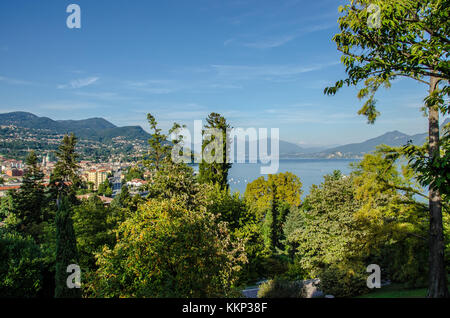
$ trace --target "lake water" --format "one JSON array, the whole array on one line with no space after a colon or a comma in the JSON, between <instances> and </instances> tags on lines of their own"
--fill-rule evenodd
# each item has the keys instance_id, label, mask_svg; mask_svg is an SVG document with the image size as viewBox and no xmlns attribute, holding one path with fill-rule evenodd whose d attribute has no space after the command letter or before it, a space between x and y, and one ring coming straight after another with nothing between
<instances>
[{"instance_id":1,"label":"lake water","mask_svg":"<svg viewBox=\"0 0 450 318\"><path fill-rule=\"evenodd\" d=\"M284 160L280 160L278 172L286 172L288 171L298 176L302 183L303 196L309 193L310 186L314 184L319 185L323 180L324 175L331 173L335 170L340 170L345 176L351 172L350 163L360 161L356 159L286 159ZM242 194L245 192L246 185L261 176L267 177L267 175L261 175L260 172L261 163L256 164L244 163L239 164L235 163L229 173L229 183L230 187L233 192L238 191Z\"/></svg>"}]
</instances>

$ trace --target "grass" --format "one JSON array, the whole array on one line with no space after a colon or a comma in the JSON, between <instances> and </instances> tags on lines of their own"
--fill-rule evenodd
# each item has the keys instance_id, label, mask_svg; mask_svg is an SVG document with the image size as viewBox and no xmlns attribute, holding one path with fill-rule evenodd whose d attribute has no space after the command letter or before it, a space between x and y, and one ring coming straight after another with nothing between
<instances>
[{"instance_id":1,"label":"grass","mask_svg":"<svg viewBox=\"0 0 450 318\"><path fill-rule=\"evenodd\" d=\"M385 286L379 289L377 289L367 294L361 295L355 298L426 298L427 294L427 288L409 289L400 284L390 284L392 285ZM448 285L449 291L450 289L450 285ZM450 279L450 274L449 277Z\"/></svg>"},{"instance_id":2,"label":"grass","mask_svg":"<svg viewBox=\"0 0 450 318\"><path fill-rule=\"evenodd\" d=\"M425 298L427 294L427 288L413 289L408 289L399 284L391 284L393 285L386 286L374 291L363 295L355 297L357 298Z\"/></svg>"}]
</instances>

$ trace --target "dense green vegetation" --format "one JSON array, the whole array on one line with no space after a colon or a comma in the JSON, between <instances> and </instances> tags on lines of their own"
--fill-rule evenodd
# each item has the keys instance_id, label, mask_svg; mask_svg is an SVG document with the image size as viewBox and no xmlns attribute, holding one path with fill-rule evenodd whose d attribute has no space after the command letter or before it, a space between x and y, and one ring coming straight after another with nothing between
<instances>
[{"instance_id":1,"label":"dense green vegetation","mask_svg":"<svg viewBox=\"0 0 450 318\"><path fill-rule=\"evenodd\" d=\"M175 122L167 135L163 134L154 115L146 115L152 132L149 137L147 153L127 172L125 180L147 177L147 196L131 196L127 187L107 206L95 195L82 202L75 194L88 191L78 175L78 140L73 134L64 136L55 153L57 162L48 187L43 187L43 177L34 152L29 152L23 183L19 190L10 192L0 201L0 297L236 297L245 286L265 280L258 293L259 297L304 297L303 280L319 278L322 292L339 297L352 297L364 295L368 297L447 297L447 279L450 260L449 174L450 134L448 124L444 129L442 139L439 133L439 113L448 115L449 74L448 53L448 0L377 1L382 8L381 25L376 28L367 27L369 0L356 0L339 9L344 15L338 20L341 32L333 38L342 54L348 77L324 92L334 94L342 87L363 84L357 97L367 100L359 112L372 124L379 114L375 106L374 93L397 77L408 77L428 85L429 94L424 103L430 124L429 140L422 146L380 147L355 164L348 176L336 171L326 176L302 198L302 177L288 172L261 177L248 184L245 193L231 193L227 183L230 164L226 162L227 142L209 154L222 162L201 161L198 177L186 163L171 160L175 147L183 143L182 136L170 141L168 136L182 127ZM202 151L212 146L222 137L226 138L227 120L219 114L211 113L204 128L217 128L220 135L204 140ZM372 293L367 286L368 264L379 264L383 282L389 281L393 284ZM79 265L82 271L81 289L66 286L69 264ZM48 119L19 114L24 120L51 127L61 125ZM107 180L96 193L111 196L111 188ZM115 134L100 120L103 132L110 138ZM67 123L82 129L85 123Z\"/></svg>"},{"instance_id":2,"label":"dense green vegetation","mask_svg":"<svg viewBox=\"0 0 450 318\"><path fill-rule=\"evenodd\" d=\"M320 185L314 185L303 199L301 178L288 172L259 178L248 184L244 194L232 193L219 178L205 180L196 176L188 165L171 161L172 146L184 141L179 139L163 146L150 142L150 156L145 156L141 165L128 171L127 178L143 177L148 170L152 180L147 184L148 197L130 196L127 187L107 207L95 195L81 202L75 196L82 186L77 171L76 136L65 136L57 153L58 160L48 188L42 187L42 175L33 152L27 159L28 168L21 188L1 200L1 213L4 224L0 232L0 241L6 254L2 258L1 292L4 296L52 297L226 297L239 295L239 290L262 279L268 279L259 292L260 297L303 297L302 280L320 277L321 291L340 297L350 297L368 293L366 268L368 264L378 264L382 269L382 278L407 288L423 288L427 282L427 205L420 200L423 190L417 180L417 173L401 159L402 150L384 147L355 164L350 175L344 176L338 171L326 176ZM67 267L70 263L79 265L82 271L82 289L70 289L66 287ZM154 130L153 139L162 138L155 118L148 115ZM444 224L448 251L450 226L448 216ZM106 181L99 194L110 188ZM15 275L19 267L24 272L22 276Z\"/></svg>"},{"instance_id":3,"label":"dense green vegetation","mask_svg":"<svg viewBox=\"0 0 450 318\"><path fill-rule=\"evenodd\" d=\"M449 9L449 0L386 0L373 2L369 0L352 0L348 5L338 7L342 14L338 21L341 32L332 37L342 55L341 61L346 67L347 78L336 82L335 86L324 89L326 94L332 95L345 85L358 87L358 98L366 100L358 113L367 117L368 123L373 124L380 114L376 107L375 95L380 88L389 88L394 80L401 78L411 79L418 83L426 85L423 90L426 96L422 110L428 116L429 132L426 147L408 146L406 152L411 164L419 174L419 179L429 190L429 297L449 297L444 251L445 247L443 219L443 196L447 188L449 155L447 138L440 139L439 116L449 114L450 110L448 97L450 93L450 65L448 60L450 48ZM369 9L370 5L376 5L379 16L373 15Z\"/></svg>"},{"instance_id":4,"label":"dense green vegetation","mask_svg":"<svg viewBox=\"0 0 450 318\"><path fill-rule=\"evenodd\" d=\"M225 118L219 114L215 113L211 113L206 120L207 123L202 133L203 137L202 148L203 159L199 165L199 178L200 182L217 184L223 189L228 188L228 172L232 165L228 161L227 155L229 152L230 145L228 144L227 131L230 127Z\"/></svg>"},{"instance_id":5,"label":"dense green vegetation","mask_svg":"<svg viewBox=\"0 0 450 318\"><path fill-rule=\"evenodd\" d=\"M42 155L56 151L61 140L64 135L70 133L76 134L79 138L79 142L77 146L77 150L84 160L101 161L108 161L111 157L118 156L128 159L136 158L136 149L142 149L142 148L149 136L140 126L124 127L117 127L105 120L100 118L95 118L77 121L73 120L59 121L54 121L48 118L38 117L30 113L18 112L12 113L0 114L0 154L7 158L22 159L27 158L29 148Z\"/></svg>"}]
</instances>

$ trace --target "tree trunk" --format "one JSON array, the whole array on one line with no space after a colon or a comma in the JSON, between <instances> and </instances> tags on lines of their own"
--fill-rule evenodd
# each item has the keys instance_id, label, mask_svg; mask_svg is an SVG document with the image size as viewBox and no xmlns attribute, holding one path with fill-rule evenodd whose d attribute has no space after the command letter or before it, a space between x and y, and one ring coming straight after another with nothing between
<instances>
[{"instance_id":1,"label":"tree trunk","mask_svg":"<svg viewBox=\"0 0 450 318\"><path fill-rule=\"evenodd\" d=\"M429 219L430 223L429 250L429 280L428 297L433 298L448 297L447 280L447 274L445 269L444 248L444 243L441 196L438 189L435 189L433 182L429 188ZM430 159L440 155L439 140L439 111L437 106L429 107L429 153ZM430 77L430 94L436 90L438 86L438 77Z\"/></svg>"}]
</instances>

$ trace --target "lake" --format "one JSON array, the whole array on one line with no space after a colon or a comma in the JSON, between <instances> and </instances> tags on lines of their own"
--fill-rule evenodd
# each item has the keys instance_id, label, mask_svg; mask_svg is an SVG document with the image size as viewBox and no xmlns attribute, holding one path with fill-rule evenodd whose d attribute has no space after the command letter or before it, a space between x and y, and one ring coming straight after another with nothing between
<instances>
[{"instance_id":1,"label":"lake","mask_svg":"<svg viewBox=\"0 0 450 318\"><path fill-rule=\"evenodd\" d=\"M345 176L351 172L350 163L360 161L356 159L281 159L279 163L279 168L278 172L286 172L288 171L298 176L302 183L303 196L309 193L310 186L314 184L319 185L323 180L324 175L331 173L335 170L340 170ZM246 185L261 176L260 169L261 163L254 164L246 163L234 163L229 173L229 183L230 187L233 192L238 191L242 194L245 192ZM267 174L263 176L267 178Z\"/></svg>"}]
</instances>

